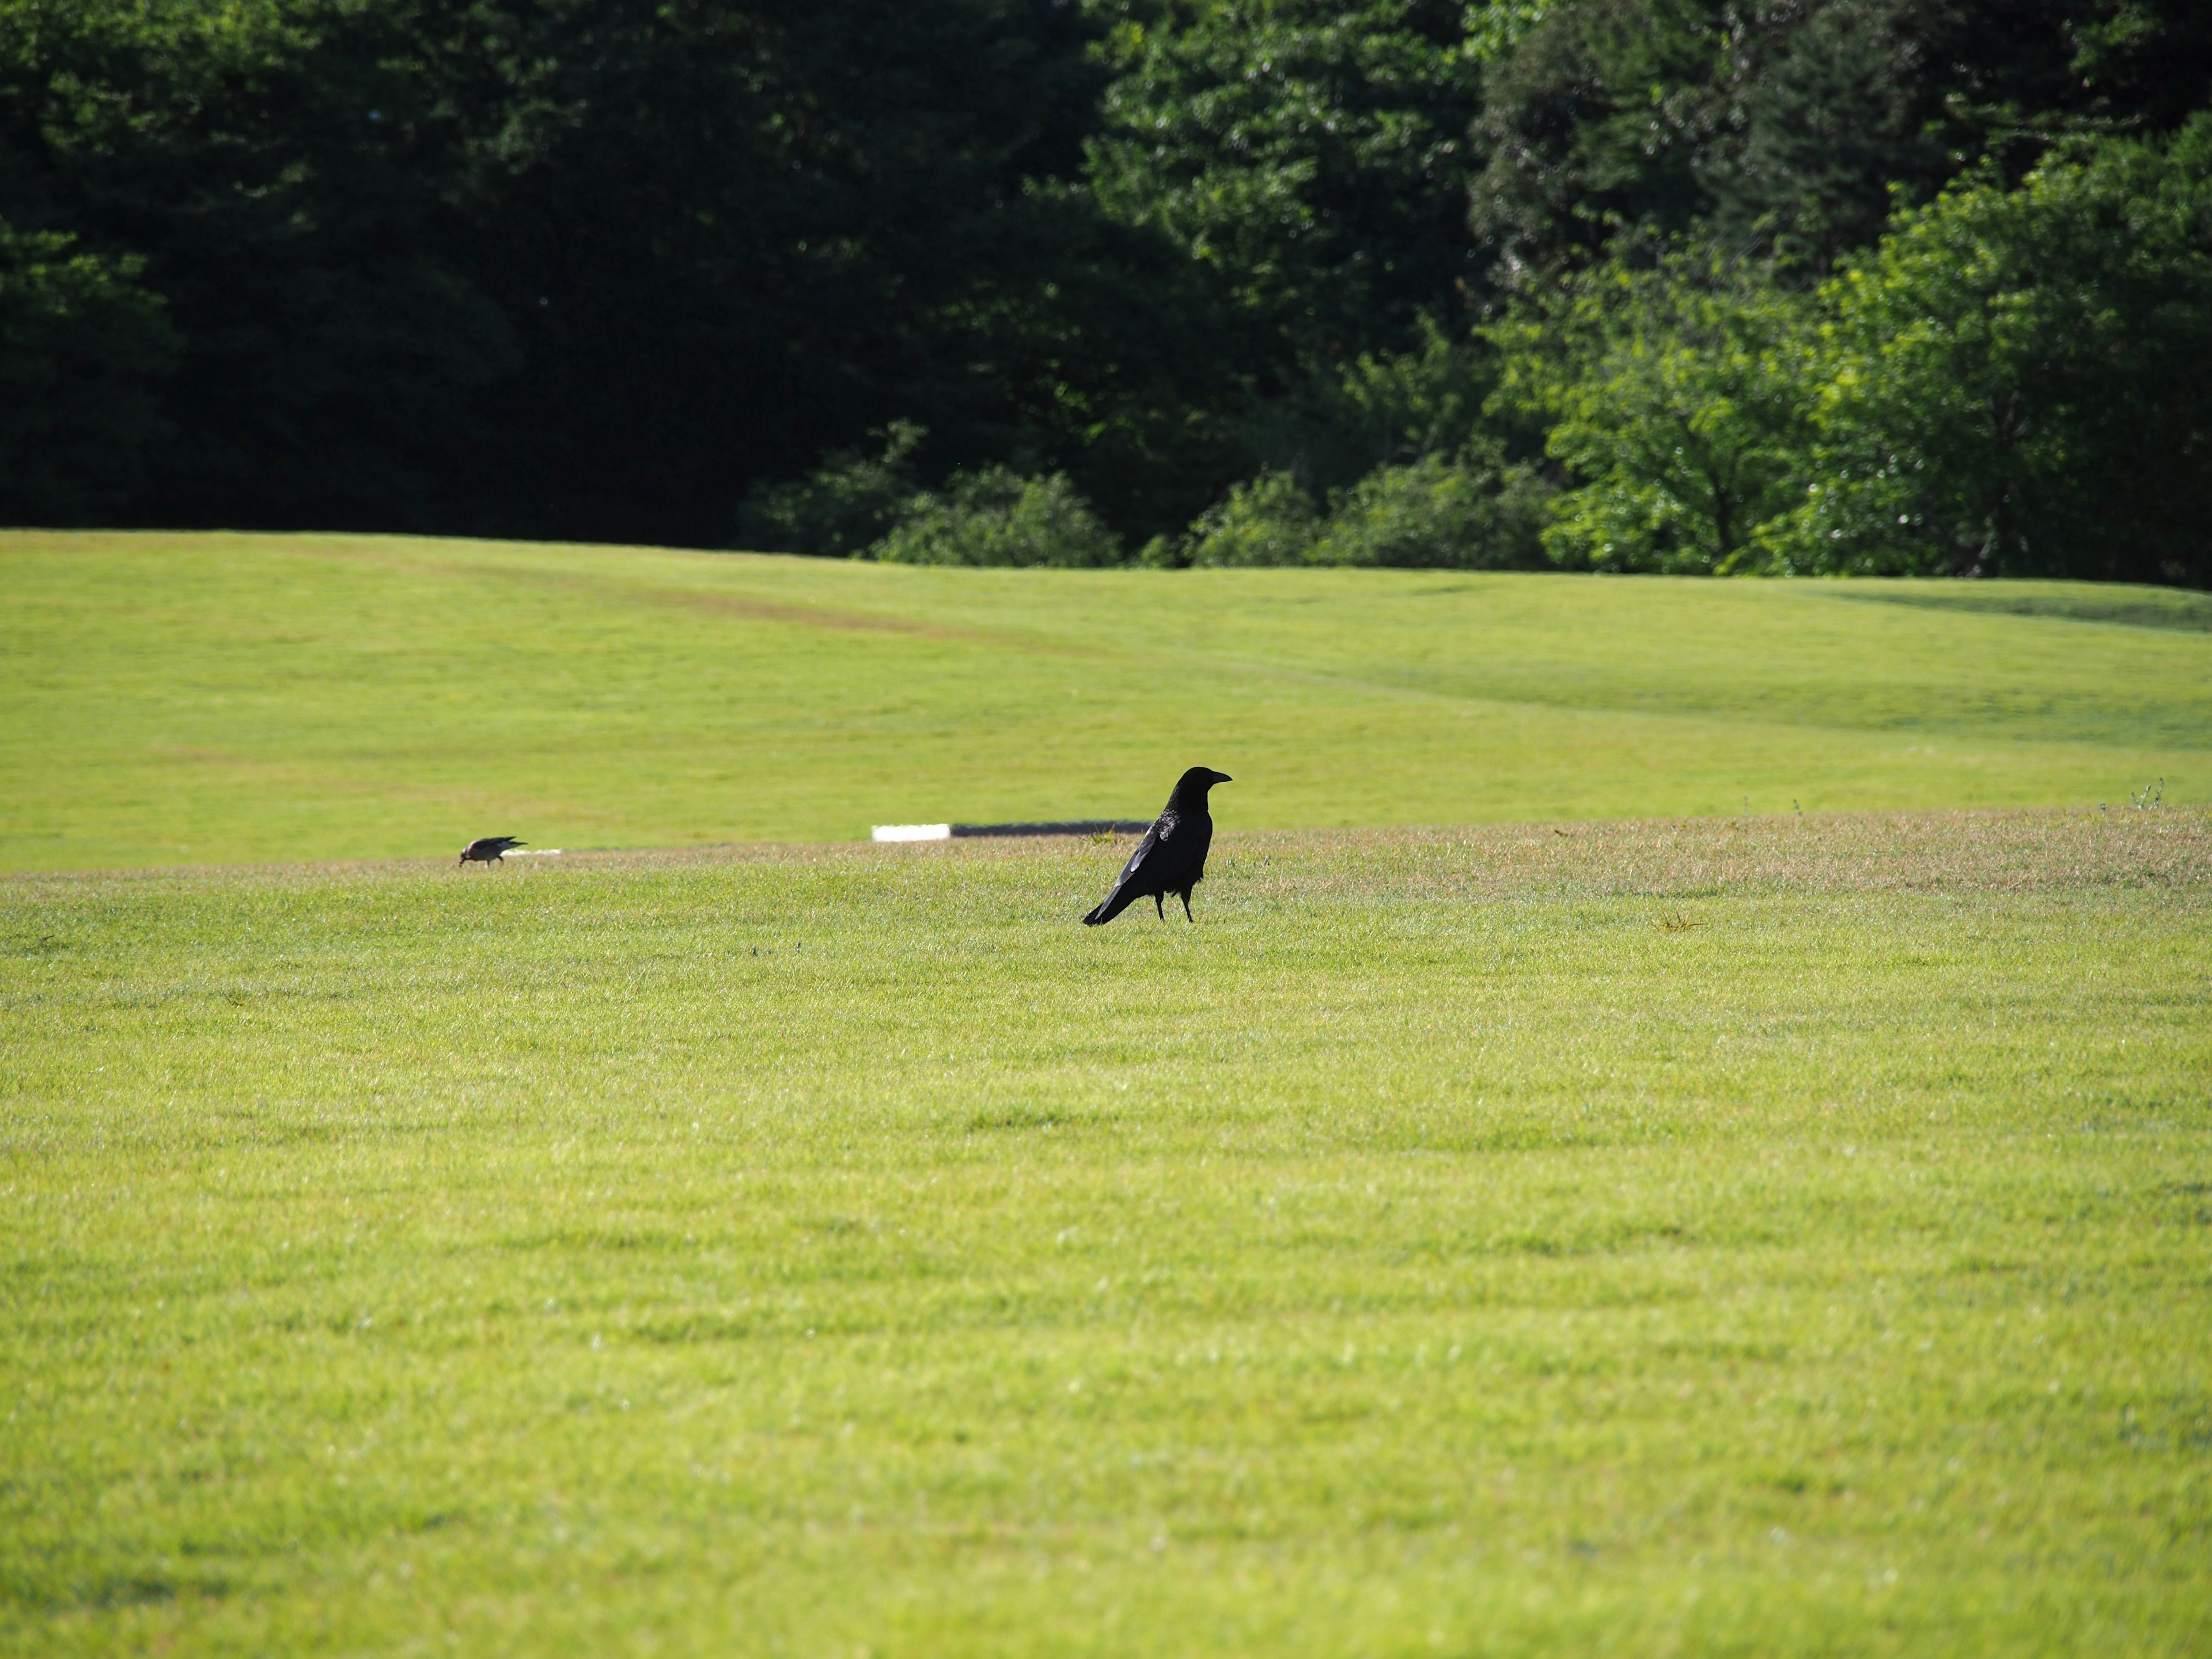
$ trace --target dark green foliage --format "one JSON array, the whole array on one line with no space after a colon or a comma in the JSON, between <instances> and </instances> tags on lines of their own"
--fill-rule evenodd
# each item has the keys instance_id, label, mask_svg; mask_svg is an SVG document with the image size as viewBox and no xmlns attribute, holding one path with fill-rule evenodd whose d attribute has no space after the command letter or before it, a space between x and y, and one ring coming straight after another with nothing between
<instances>
[{"instance_id":1,"label":"dark green foliage","mask_svg":"<svg viewBox=\"0 0 2212 1659\"><path fill-rule=\"evenodd\" d=\"M1232 426L1242 449L1208 458L1215 483L1241 470L1289 470L1307 487L1326 489L1350 483L1396 453L1398 439L1346 391L1346 364L1425 353L1444 318L1462 318L1477 301L1487 259L1466 223L1469 122L1478 110L1482 58L1470 46L1469 20L1487 15L1457 0L1235 0L1224 5L1111 0L1097 9L1114 22L1103 50L1114 74L1090 153L1090 192L1117 220L1160 234L1218 284L1236 326L1243 397Z\"/></svg>"},{"instance_id":2,"label":"dark green foliage","mask_svg":"<svg viewBox=\"0 0 2212 1659\"><path fill-rule=\"evenodd\" d=\"M1559 299L1528 300L1490 332L1507 355L1500 396L1551 422L1550 453L1571 474L1546 548L1564 566L1614 570L2063 576L2203 584L2212 578L2203 526L2212 523L2212 115L2198 117L2166 146L2124 138L2069 142L2011 190L1993 169L1896 216L1883 240L1810 295L1711 257L1669 256L1644 269L1623 256L1575 281Z\"/></svg>"},{"instance_id":3,"label":"dark green foliage","mask_svg":"<svg viewBox=\"0 0 2212 1659\"><path fill-rule=\"evenodd\" d=\"M943 491L921 494L866 556L886 562L944 565L1092 568L1124 562L1123 547L1061 473L1026 478L1007 467L992 466L952 475Z\"/></svg>"},{"instance_id":4,"label":"dark green foliage","mask_svg":"<svg viewBox=\"0 0 2212 1659\"><path fill-rule=\"evenodd\" d=\"M1491 66L1485 87L1485 107L1472 137L1485 161L1472 185L1468 218L1474 234L1499 258L1508 283L1526 272L1552 270L1575 254L1594 252L1623 223L1680 229L1706 207L1693 173L1698 148L1723 129L1728 112L1716 88L1727 64L1719 0L1570 0L1552 9L1510 55Z\"/></svg>"},{"instance_id":5,"label":"dark green foliage","mask_svg":"<svg viewBox=\"0 0 2212 1659\"><path fill-rule=\"evenodd\" d=\"M1971 181L1901 219L1876 252L1854 264L1826 294L1832 319L1814 356L1820 390L1809 411L1815 436L1803 469L1813 492L1786 557L1798 568L1893 573L2057 575L2206 585L2212 574L2212 115L2198 116L2168 149L2112 140L2060 154L2010 192L1989 178Z\"/></svg>"},{"instance_id":6,"label":"dark green foliage","mask_svg":"<svg viewBox=\"0 0 2212 1659\"><path fill-rule=\"evenodd\" d=\"M1085 53L1091 31L1077 9L1015 0L840 0L799 8L738 0L671 7L649 0L561 0L547 7L503 7L501 104L514 112L500 143L489 286L520 324L527 368L488 408L529 479L516 507L530 527L550 515L600 535L624 532L650 501L649 532L665 540L723 539L731 501L751 478L788 477L894 417L921 420L951 458L1079 449L1095 430L1144 421L1127 406L1205 373L1207 356L1189 340L1115 330L1087 278L1092 264L1122 256L1085 204L1049 186L1074 174L1101 77ZM1049 357L1084 406L1066 409L1037 392L1038 358Z\"/></svg>"},{"instance_id":7,"label":"dark green foliage","mask_svg":"<svg viewBox=\"0 0 2212 1659\"><path fill-rule=\"evenodd\" d=\"M1410 343L1421 316L1437 313L1480 275L1481 262L1464 222L1468 125L1479 107L1480 61L1465 51L1464 0L1227 0L1216 3L1121 2L1099 9L1116 20L1106 46L1115 77L1105 96L1103 131L1091 144L1092 191L1111 212L1129 222L1158 226L1222 278L1239 301L1307 360Z\"/></svg>"},{"instance_id":8,"label":"dark green foliage","mask_svg":"<svg viewBox=\"0 0 2212 1659\"><path fill-rule=\"evenodd\" d=\"M945 371L908 386L899 407L927 416L938 441L933 448L951 460L998 455L1026 471L1048 464L1063 468L1117 528L1138 537L1182 526L1244 463L1228 412L1242 402L1265 352L1250 322L1227 300L1217 274L1185 257L1157 228L1121 224L1104 215L1085 192L1063 184L1032 185L991 222L991 240L974 252L974 281L943 313Z\"/></svg>"},{"instance_id":9,"label":"dark green foliage","mask_svg":"<svg viewBox=\"0 0 2212 1659\"><path fill-rule=\"evenodd\" d=\"M137 285L138 262L74 252L64 233L21 234L0 221L0 516L21 524L82 523L116 515L142 484L146 450L170 434L158 411L157 388L173 362L175 341L157 299Z\"/></svg>"},{"instance_id":10,"label":"dark green foliage","mask_svg":"<svg viewBox=\"0 0 2212 1659\"><path fill-rule=\"evenodd\" d=\"M1262 469L1291 473L1305 486L1324 493L1354 483L1376 467L1458 450L1485 424L1484 404L1496 382L1497 356L1483 340L1449 331L1425 317L1420 319L1417 345L1405 351L1366 353L1312 373L1291 393L1247 410L1238 420L1239 432Z\"/></svg>"},{"instance_id":11,"label":"dark green foliage","mask_svg":"<svg viewBox=\"0 0 2212 1659\"><path fill-rule=\"evenodd\" d=\"M466 394L514 363L509 325L450 252L470 131L437 78L412 60L411 10L279 0L222 7L184 0L25 0L0 12L0 211L21 230L68 230L86 255L138 272L137 282L162 301L181 348L161 394L168 440L151 448L135 515L173 521L319 524L425 522L434 511L437 456L469 435Z\"/></svg>"},{"instance_id":12,"label":"dark green foliage","mask_svg":"<svg viewBox=\"0 0 2212 1659\"><path fill-rule=\"evenodd\" d=\"M1123 546L1064 474L1027 477L1000 465L955 472L939 491L924 488L913 460L927 433L913 422L894 422L880 457L836 453L799 482L756 487L740 512L736 546L750 550L872 558L889 562L1000 566L1093 567L1122 562Z\"/></svg>"},{"instance_id":13,"label":"dark green foliage","mask_svg":"<svg viewBox=\"0 0 2212 1659\"><path fill-rule=\"evenodd\" d=\"M1528 466L1504 465L1496 454L1479 447L1455 456L1431 454L1412 463L1380 467L1337 497L1316 562L1343 565L1487 569L1537 569L1545 564L1541 538L1552 491Z\"/></svg>"},{"instance_id":14,"label":"dark green foliage","mask_svg":"<svg viewBox=\"0 0 2212 1659\"><path fill-rule=\"evenodd\" d=\"M1828 0L1828 3L1771 10L1742 37L1722 81L1739 113L1700 156L1692 173L1707 199L1715 234L1736 246L1771 239L1787 259L1824 270L1844 252L1877 238L1898 193L1922 200L1955 170L1959 152L1979 153L1978 137L1959 132L1942 69L1959 61L1950 43L1931 40L1931 24L1948 15L1943 8L1906 0Z\"/></svg>"},{"instance_id":15,"label":"dark green foliage","mask_svg":"<svg viewBox=\"0 0 2212 1659\"><path fill-rule=\"evenodd\" d=\"M17 0L0 14L0 512L18 519L414 529L716 544L738 540L827 554L1094 562L1143 542L1152 560L1518 562L1554 485L1549 556L1605 569L2030 569L2201 581L2203 313L2193 152L2158 150L2212 100L2212 10L2186 0Z\"/></svg>"},{"instance_id":16,"label":"dark green foliage","mask_svg":"<svg viewBox=\"0 0 2212 1659\"><path fill-rule=\"evenodd\" d=\"M0 213L21 231L67 230L99 259L143 258L143 287L166 301L182 351L162 400L171 427L135 512L163 521L386 525L719 543L749 482L800 474L822 454L902 416L928 422L949 459L1048 457L1073 465L1134 519L1194 511L1216 489L1234 444L1216 415L1243 396L1207 277L1153 232L1115 222L1073 188L1103 81L1082 10L1042 0L830 0L799 9L750 0L405 0L370 7L340 0L27 0L0 15ZM1143 476L1182 465L1184 483L1152 499Z\"/></svg>"},{"instance_id":17,"label":"dark green foliage","mask_svg":"<svg viewBox=\"0 0 2212 1659\"><path fill-rule=\"evenodd\" d=\"M2167 131L2212 96L2212 21L2193 0L1562 0L1490 71L1474 140L1485 161L1471 192L1470 224L1504 260L1504 278L1550 270L1602 249L1622 227L1678 235L1701 225L1732 247L1771 240L1788 262L1819 272L1880 234L1894 187L1917 204L1983 155L1993 155L2015 179L2059 134L2120 128Z\"/></svg>"},{"instance_id":18,"label":"dark green foliage","mask_svg":"<svg viewBox=\"0 0 2212 1659\"><path fill-rule=\"evenodd\" d=\"M741 508L733 546L747 550L789 552L820 556L854 556L880 539L904 518L922 488L911 458L927 434L924 428L910 422L896 422L890 428L883 455L871 458L849 451L835 452L802 480L756 486Z\"/></svg>"}]
</instances>

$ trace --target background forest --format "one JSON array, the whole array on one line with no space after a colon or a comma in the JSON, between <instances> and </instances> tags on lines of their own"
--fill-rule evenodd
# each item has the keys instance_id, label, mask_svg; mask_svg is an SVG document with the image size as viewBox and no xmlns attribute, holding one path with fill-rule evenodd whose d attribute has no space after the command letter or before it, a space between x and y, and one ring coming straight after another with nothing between
<instances>
[{"instance_id":1,"label":"background forest","mask_svg":"<svg viewBox=\"0 0 2212 1659\"><path fill-rule=\"evenodd\" d=\"M2212 583L2212 9L2193 0L0 0L0 518L21 523L383 529L750 548L973 563L1337 563L1711 572L2008 574Z\"/></svg>"}]
</instances>

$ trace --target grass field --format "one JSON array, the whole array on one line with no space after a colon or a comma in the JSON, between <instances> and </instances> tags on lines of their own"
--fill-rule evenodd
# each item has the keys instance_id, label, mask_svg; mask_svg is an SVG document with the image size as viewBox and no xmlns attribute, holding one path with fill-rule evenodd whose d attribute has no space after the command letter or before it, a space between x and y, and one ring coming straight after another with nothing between
<instances>
[{"instance_id":1,"label":"grass field","mask_svg":"<svg viewBox=\"0 0 2212 1659\"><path fill-rule=\"evenodd\" d=\"M434 863L0 880L0 1075L7 1291L0 1299L0 1645L17 1652L923 1655L2203 1654L2212 1613L2212 813L2175 809L1228 836L1194 927L1073 927L1118 857L1092 842L598 855L475 873Z\"/></svg>"},{"instance_id":2,"label":"grass field","mask_svg":"<svg viewBox=\"0 0 2212 1659\"><path fill-rule=\"evenodd\" d=\"M1219 800L1224 824L1262 829L1994 805L2118 805L2163 775L2169 802L2212 800L2212 597L2156 590L2020 583L1733 582L1345 571L947 571L781 558L373 538L0 532L0 869L111 867L447 854L483 832L570 848L858 839L876 822L1151 816L1183 765L1203 761L1237 777Z\"/></svg>"},{"instance_id":3,"label":"grass field","mask_svg":"<svg viewBox=\"0 0 2212 1659\"><path fill-rule=\"evenodd\" d=\"M739 556L380 538L0 533L0 1653L908 1656L2212 1655L2212 599L2051 584L1708 583L1368 572L946 572ZM1198 922L1079 927L1127 842L837 845L880 821L1147 816L1192 761L1232 772ZM464 872L453 851L491 831L601 851Z\"/></svg>"}]
</instances>

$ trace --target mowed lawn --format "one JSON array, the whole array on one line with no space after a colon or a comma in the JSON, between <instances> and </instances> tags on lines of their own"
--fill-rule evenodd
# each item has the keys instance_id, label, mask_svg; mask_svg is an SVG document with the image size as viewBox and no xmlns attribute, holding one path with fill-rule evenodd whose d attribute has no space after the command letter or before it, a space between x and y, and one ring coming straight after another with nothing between
<instances>
[{"instance_id":1,"label":"mowed lawn","mask_svg":"<svg viewBox=\"0 0 2212 1659\"><path fill-rule=\"evenodd\" d=\"M1376 571L941 571L779 557L383 538L0 532L0 869L112 867L431 854L490 832L568 848L864 839L873 823L1151 816L1182 767L1203 762L1237 777L1220 802L1226 825L1266 829L1992 805L2118 805L2163 775L2168 802L2212 799L2212 597L2174 592L2037 583L1731 582Z\"/></svg>"},{"instance_id":2,"label":"mowed lawn","mask_svg":"<svg viewBox=\"0 0 2212 1659\"><path fill-rule=\"evenodd\" d=\"M593 855L464 873L442 862L0 880L0 1646L15 1652L808 1655L2204 1654L2212 1605L2212 813L2073 811L1224 835L1194 927L1134 912L1103 931L1073 925L1127 848L1086 842ZM1768 587L1757 600L1840 629L1921 614ZM419 706L404 702L382 757L335 740L313 767L399 766ZM1874 726L1807 728L1814 757L1898 742ZM248 843L281 815L246 808L205 821ZM1939 752L2019 753L1950 728ZM1060 658L1006 652L1024 677L1064 672ZM825 655L877 641L824 630ZM490 716L517 743L535 715Z\"/></svg>"}]
</instances>

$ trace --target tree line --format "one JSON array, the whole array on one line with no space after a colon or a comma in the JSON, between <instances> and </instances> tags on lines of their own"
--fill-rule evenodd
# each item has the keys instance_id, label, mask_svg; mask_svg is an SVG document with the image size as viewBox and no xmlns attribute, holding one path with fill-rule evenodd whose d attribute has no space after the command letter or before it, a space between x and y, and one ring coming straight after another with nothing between
<instances>
[{"instance_id":1,"label":"tree line","mask_svg":"<svg viewBox=\"0 0 2212 1659\"><path fill-rule=\"evenodd\" d=\"M968 563L1347 563L1669 571L2051 574L2207 585L2212 503L2212 9L2172 0L0 0L0 516L18 523L386 529L720 546Z\"/></svg>"}]
</instances>

